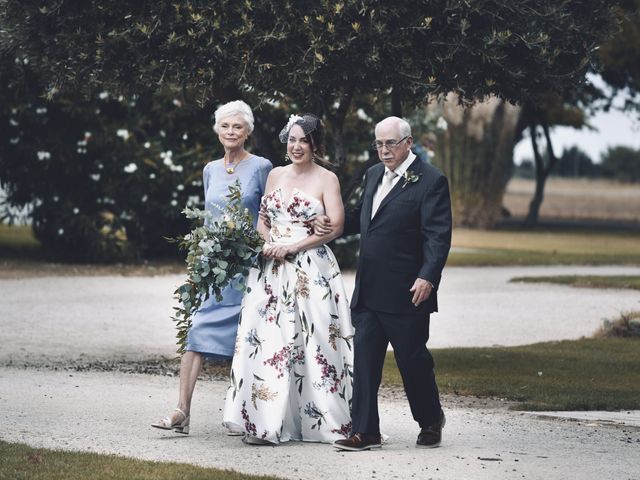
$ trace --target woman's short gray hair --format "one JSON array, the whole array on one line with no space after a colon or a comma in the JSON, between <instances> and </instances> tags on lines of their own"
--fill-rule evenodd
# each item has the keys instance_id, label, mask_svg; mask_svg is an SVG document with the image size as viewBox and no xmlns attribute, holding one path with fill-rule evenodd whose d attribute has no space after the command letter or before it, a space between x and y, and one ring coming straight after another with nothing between
<instances>
[{"instance_id":1,"label":"woman's short gray hair","mask_svg":"<svg viewBox=\"0 0 640 480\"><path fill-rule=\"evenodd\" d=\"M254 128L254 117L251 108L243 101L239 100L235 100L222 105L216 109L214 114L215 118L215 122L213 128L216 133L218 133L218 128L221 121L226 118L231 116L238 115L242 117L246 124L249 134L251 134Z\"/></svg>"}]
</instances>

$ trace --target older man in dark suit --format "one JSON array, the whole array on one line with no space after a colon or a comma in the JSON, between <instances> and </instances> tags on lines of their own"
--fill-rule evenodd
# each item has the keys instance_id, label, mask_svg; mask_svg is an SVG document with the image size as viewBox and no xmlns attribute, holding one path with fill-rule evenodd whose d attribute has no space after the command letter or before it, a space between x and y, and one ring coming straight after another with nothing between
<instances>
[{"instance_id":1,"label":"older man in dark suit","mask_svg":"<svg viewBox=\"0 0 640 480\"><path fill-rule=\"evenodd\" d=\"M445 420L435 379L433 359L426 346L429 335L429 315L437 310L437 290L450 247L451 237L451 205L447 179L439 170L416 157L411 151L412 142L411 129L407 122L397 117L388 117L376 125L375 144L381 162L366 172L362 199L355 212L348 215L344 234L360 233L360 251L354 291L351 302L352 320L355 327L353 400L352 407L352 436L335 442L333 446L342 450L361 451L381 446L377 397L387 346L391 342L413 416L421 428L416 445L423 447L439 446ZM323 229L322 219L317 228Z\"/></svg>"}]
</instances>

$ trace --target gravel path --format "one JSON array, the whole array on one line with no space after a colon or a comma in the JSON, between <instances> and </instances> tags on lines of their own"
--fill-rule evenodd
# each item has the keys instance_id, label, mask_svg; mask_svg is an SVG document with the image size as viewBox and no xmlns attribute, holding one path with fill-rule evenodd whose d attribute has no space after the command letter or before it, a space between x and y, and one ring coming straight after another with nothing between
<instances>
[{"instance_id":1,"label":"gravel path","mask_svg":"<svg viewBox=\"0 0 640 480\"><path fill-rule=\"evenodd\" d=\"M0 323L4 341L0 343L0 363L17 362L41 363L46 360L76 358L112 358L135 359L175 355L174 326L169 319L174 303L172 293L183 279L179 274L153 277L100 276L96 277L38 277L0 280L0 310L3 314ZM593 274L610 275L640 275L640 267L455 267L446 269L439 295L440 313L432 315L430 348L504 345L508 346L563 339L575 339L593 334L605 318L615 318L624 310L640 310L640 295L637 291L584 289L550 284L508 283L512 277L527 275ZM346 272L345 283L349 292L353 289L354 273Z\"/></svg>"},{"instance_id":2,"label":"gravel path","mask_svg":"<svg viewBox=\"0 0 640 480\"><path fill-rule=\"evenodd\" d=\"M168 318L173 304L171 293L183 278L177 274L154 277L58 277L44 276L1 279L0 318L0 411L6 412L0 425L0 439L44 447L110 453L147 459L183 462L295 479L342 478L532 479L599 478L640 479L640 412L545 412L541 414L510 411L496 401L473 407L472 402L445 401L447 424L442 448L430 450L414 448L417 431L405 401L390 394L381 402L382 428L391 438L381 451L350 454L336 452L328 445L294 443L276 448L251 448L223 434L220 421L226 382L213 380L200 381L194 398L192 434L183 437L149 428L148 423L167 413L175 400L178 378L167 375L144 375L97 369L78 372L64 369L65 365L134 365L136 360L173 356L174 330ZM578 289L554 285L507 283L514 276L569 274L640 275L639 267L512 267L504 268L447 268L440 294L441 313L433 316L430 347L514 345L592 335L604 319L616 317L623 310L640 310L640 296L637 291ZM353 288L353 274L345 275L348 290Z\"/></svg>"},{"instance_id":3,"label":"gravel path","mask_svg":"<svg viewBox=\"0 0 640 480\"><path fill-rule=\"evenodd\" d=\"M414 447L417 431L406 402L384 400L381 405L382 429L390 438L382 450L357 453L338 453L330 445L293 442L276 448L246 446L236 437L225 437L220 422L226 382L203 382L198 385L192 408L192 432L187 436L159 431L148 426L156 415L165 414L177 390L177 378L116 373L72 373L4 368L0 370L0 411L7 412L0 426L0 439L13 442L24 442L34 446L115 454L153 460L184 462L205 466L234 469L241 472L277 475L285 478L309 480L343 478L354 479L514 479L623 479L640 478L640 428L608 427L594 421L580 422L542 418L530 414L499 409L448 408L443 445L437 449L418 449Z\"/></svg>"}]
</instances>

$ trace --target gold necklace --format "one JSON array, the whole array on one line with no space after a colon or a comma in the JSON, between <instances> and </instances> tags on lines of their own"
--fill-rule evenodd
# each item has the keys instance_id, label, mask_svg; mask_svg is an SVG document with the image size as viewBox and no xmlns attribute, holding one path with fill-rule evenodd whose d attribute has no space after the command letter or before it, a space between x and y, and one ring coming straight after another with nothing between
<instances>
[{"instance_id":1,"label":"gold necklace","mask_svg":"<svg viewBox=\"0 0 640 480\"><path fill-rule=\"evenodd\" d=\"M238 162L230 164L231 165L227 164L226 158L224 161L226 171L228 174L232 174L235 172L235 168L246 158L249 158L243 156Z\"/></svg>"}]
</instances>

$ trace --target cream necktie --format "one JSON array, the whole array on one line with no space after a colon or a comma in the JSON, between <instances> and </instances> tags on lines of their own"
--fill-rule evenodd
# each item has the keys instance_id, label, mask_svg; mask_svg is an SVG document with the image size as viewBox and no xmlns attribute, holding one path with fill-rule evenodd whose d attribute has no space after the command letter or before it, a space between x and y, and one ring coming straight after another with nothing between
<instances>
[{"instance_id":1,"label":"cream necktie","mask_svg":"<svg viewBox=\"0 0 640 480\"><path fill-rule=\"evenodd\" d=\"M373 200L371 218L375 215L382 201L387 195L392 188L394 179L399 175L393 171L387 170L383 176L381 184L377 190Z\"/></svg>"}]
</instances>

